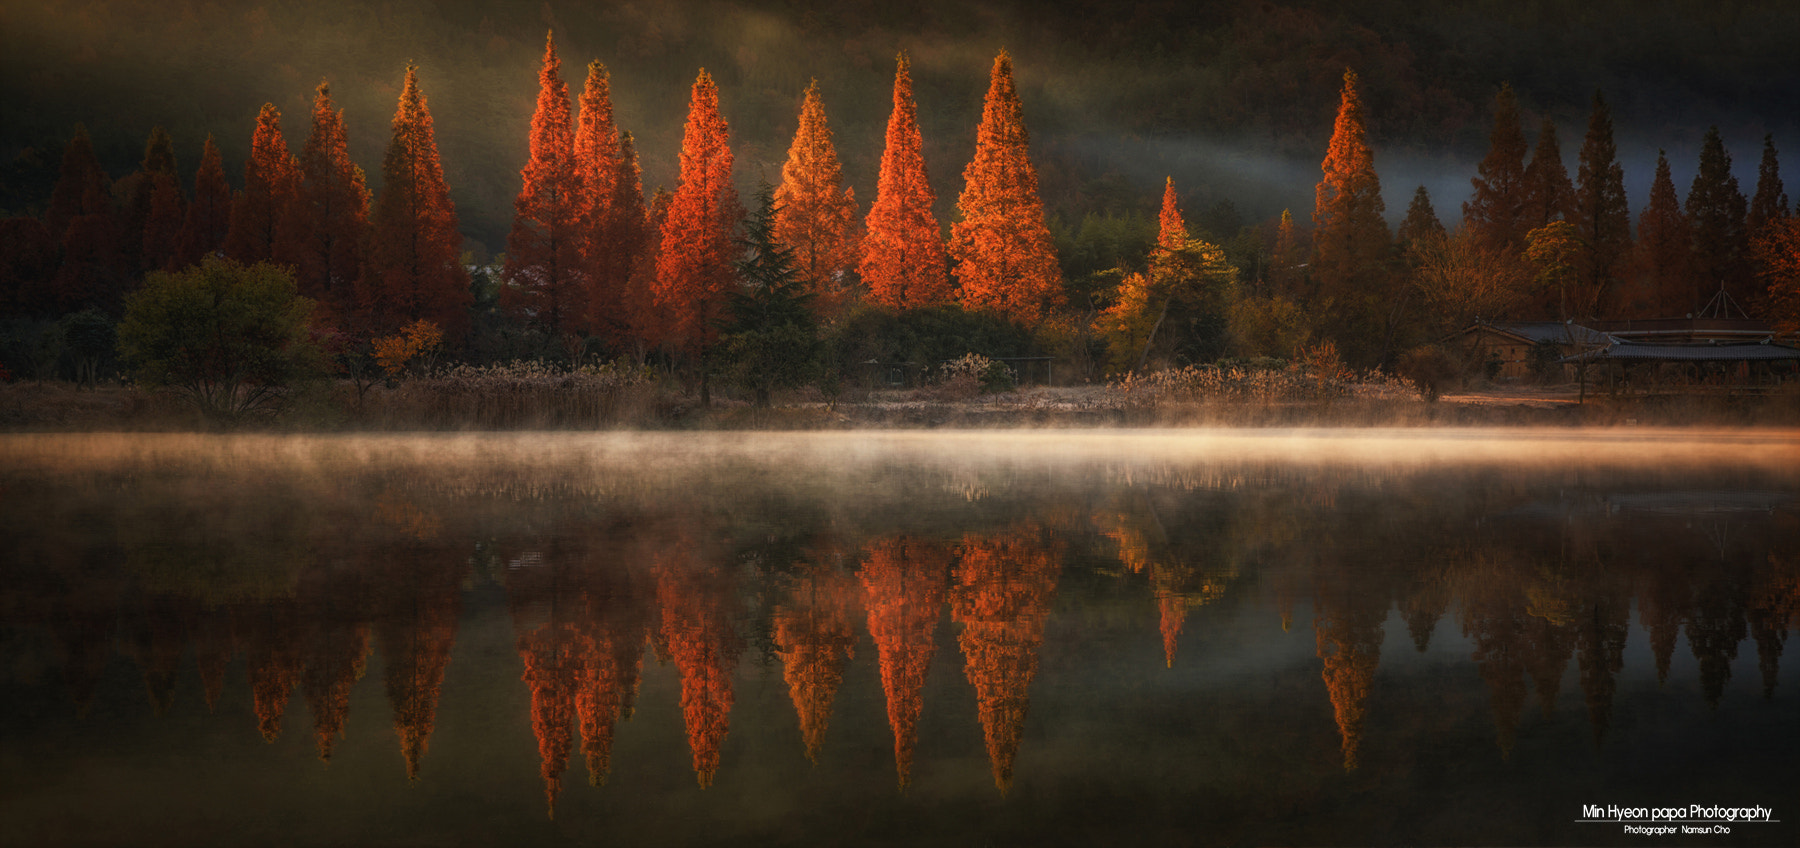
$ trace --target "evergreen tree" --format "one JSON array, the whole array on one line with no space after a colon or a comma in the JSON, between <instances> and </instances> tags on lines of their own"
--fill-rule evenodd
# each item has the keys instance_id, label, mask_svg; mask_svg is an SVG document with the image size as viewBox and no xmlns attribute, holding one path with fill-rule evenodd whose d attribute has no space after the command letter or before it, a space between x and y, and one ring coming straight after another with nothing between
<instances>
[{"instance_id":1,"label":"evergreen tree","mask_svg":"<svg viewBox=\"0 0 1800 848\"><path fill-rule=\"evenodd\" d=\"M1276 242L1271 261L1272 267L1270 278L1274 295L1292 299L1298 295L1305 262L1303 242L1295 230L1291 210L1283 209L1277 228Z\"/></svg>"},{"instance_id":2,"label":"evergreen tree","mask_svg":"<svg viewBox=\"0 0 1800 848\"><path fill-rule=\"evenodd\" d=\"M1746 218L1746 202L1731 171L1731 159L1724 147L1717 127L1711 127L1703 140L1698 170L1687 197L1685 209L1691 227L1695 276L1694 309L1702 308L1722 287L1739 305L1749 301Z\"/></svg>"},{"instance_id":3,"label":"evergreen tree","mask_svg":"<svg viewBox=\"0 0 1800 848\"><path fill-rule=\"evenodd\" d=\"M1478 166L1478 176L1472 180L1473 196L1463 207L1464 226L1487 247L1498 253L1515 253L1522 248L1525 234L1527 189L1525 159L1527 144L1522 132L1518 104L1510 85L1503 85L1495 100L1493 128L1490 135L1490 151Z\"/></svg>"},{"instance_id":4,"label":"evergreen tree","mask_svg":"<svg viewBox=\"0 0 1800 848\"><path fill-rule=\"evenodd\" d=\"M897 59L892 112L888 123L876 198L868 214L858 270L872 301L897 309L919 308L947 302L951 296L943 237L932 211L936 198L929 184L912 90L909 59L902 53Z\"/></svg>"},{"instance_id":5,"label":"evergreen tree","mask_svg":"<svg viewBox=\"0 0 1800 848\"><path fill-rule=\"evenodd\" d=\"M521 173L523 185L515 201L515 218L509 236L502 294L502 307L558 338L583 328L589 309L583 255L587 202L578 170L569 91L560 76L560 65L551 36L547 35L543 64L539 76L539 90L531 126L529 158Z\"/></svg>"},{"instance_id":6,"label":"evergreen tree","mask_svg":"<svg viewBox=\"0 0 1800 848\"><path fill-rule=\"evenodd\" d=\"M71 221L79 216L110 213L111 181L102 168L94 151L91 139L84 124L77 124L73 135L64 152L58 179L53 189L44 223L53 240L60 243Z\"/></svg>"},{"instance_id":7,"label":"evergreen tree","mask_svg":"<svg viewBox=\"0 0 1800 848\"><path fill-rule=\"evenodd\" d=\"M813 378L819 350L813 302L816 296L796 267L794 250L779 240L776 229L781 218L780 205L765 182L758 196L758 208L745 221L745 237L740 243L744 257L735 263L740 285L730 296L730 321L721 337L728 369L736 381L752 389L756 406L767 407L772 389L799 386Z\"/></svg>"},{"instance_id":8,"label":"evergreen tree","mask_svg":"<svg viewBox=\"0 0 1800 848\"><path fill-rule=\"evenodd\" d=\"M298 179L297 165L281 133L279 112L271 103L264 103L253 135L250 159L246 162L244 189L233 200L230 226L223 249L227 255L246 265L272 260L290 262L291 231Z\"/></svg>"},{"instance_id":9,"label":"evergreen tree","mask_svg":"<svg viewBox=\"0 0 1800 848\"><path fill-rule=\"evenodd\" d=\"M1545 117L1530 162L1525 172L1524 224L1527 230L1539 228L1557 220L1569 220L1575 217L1575 191L1561 157L1557 132L1553 122Z\"/></svg>"},{"instance_id":10,"label":"evergreen tree","mask_svg":"<svg viewBox=\"0 0 1800 848\"><path fill-rule=\"evenodd\" d=\"M656 277L656 303L661 316L660 334L670 345L697 357L715 340L733 283L734 232L743 215L732 179L733 158L729 145L729 128L719 109L718 90L711 76L703 68L694 83L681 151L679 184L662 227Z\"/></svg>"},{"instance_id":11,"label":"evergreen tree","mask_svg":"<svg viewBox=\"0 0 1800 848\"><path fill-rule=\"evenodd\" d=\"M957 204L962 219L953 225L949 247L964 304L973 309L988 309L1019 323L1035 324L1062 301L1060 273L1039 195L1036 171L1028 156L1029 135L1023 123L1022 108L1014 83L1010 56L1003 50L994 61L974 158L964 172L965 186Z\"/></svg>"},{"instance_id":12,"label":"evergreen tree","mask_svg":"<svg viewBox=\"0 0 1800 848\"><path fill-rule=\"evenodd\" d=\"M1385 208L1367 137L1356 72L1345 70L1341 100L1315 200L1312 273L1320 293L1325 333L1335 340L1348 359L1362 365L1371 365L1385 358L1398 303L1387 267L1391 237L1383 216Z\"/></svg>"},{"instance_id":13,"label":"evergreen tree","mask_svg":"<svg viewBox=\"0 0 1800 848\"><path fill-rule=\"evenodd\" d=\"M1415 244L1435 238L1442 238L1447 234L1434 208L1428 190L1422 184L1417 189L1397 233L1397 240L1400 245L1409 248Z\"/></svg>"},{"instance_id":14,"label":"evergreen tree","mask_svg":"<svg viewBox=\"0 0 1800 848\"><path fill-rule=\"evenodd\" d=\"M815 310L828 320L841 314L853 294L851 276L861 252L855 221L856 206L853 189L842 184L841 169L815 79L804 94L797 131L782 170L782 180L774 195L774 238L793 250L795 271L814 298Z\"/></svg>"},{"instance_id":15,"label":"evergreen tree","mask_svg":"<svg viewBox=\"0 0 1800 848\"><path fill-rule=\"evenodd\" d=\"M1576 200L1575 238L1580 247L1575 262L1575 289L1564 302L1539 302L1543 311L1560 319L1596 317L1607 313L1613 291L1623 276L1623 267L1631 251L1630 220L1621 167L1617 161L1610 113L1601 94L1596 91L1588 129L1580 154Z\"/></svg>"},{"instance_id":16,"label":"evergreen tree","mask_svg":"<svg viewBox=\"0 0 1800 848\"><path fill-rule=\"evenodd\" d=\"M316 90L311 131L301 151L298 214L298 248L295 258L297 283L302 294L321 303L342 319L356 307L355 283L362 273L364 247L369 235L369 195L362 170L351 161L347 149L347 133L341 110L334 108L327 83L321 82Z\"/></svg>"},{"instance_id":17,"label":"evergreen tree","mask_svg":"<svg viewBox=\"0 0 1800 848\"><path fill-rule=\"evenodd\" d=\"M383 159L383 186L372 212L370 246L356 291L371 335L387 335L414 321L425 320L437 324L448 340L461 340L468 327L468 306L473 300L466 269L460 262L461 236L438 153L431 115L417 80L417 67L409 64L392 125L393 135Z\"/></svg>"},{"instance_id":18,"label":"evergreen tree","mask_svg":"<svg viewBox=\"0 0 1800 848\"><path fill-rule=\"evenodd\" d=\"M220 251L229 229L232 200L231 191L224 174L221 155L210 134L204 144L201 161L196 174L194 194L185 216L176 253L168 268L172 270L198 263L204 256Z\"/></svg>"},{"instance_id":19,"label":"evergreen tree","mask_svg":"<svg viewBox=\"0 0 1800 848\"><path fill-rule=\"evenodd\" d=\"M1745 226L1750 237L1754 238L1771 222L1784 218L1789 215L1788 200L1779 172L1778 158L1772 135L1768 134L1765 139L1756 192L1750 203Z\"/></svg>"},{"instance_id":20,"label":"evergreen tree","mask_svg":"<svg viewBox=\"0 0 1800 848\"><path fill-rule=\"evenodd\" d=\"M1674 186L1666 156L1660 151L1648 204L1639 217L1637 246L1639 255L1640 285L1631 305L1634 314L1640 317L1672 317L1695 311L1701 304L1694 302L1691 231Z\"/></svg>"}]
</instances>

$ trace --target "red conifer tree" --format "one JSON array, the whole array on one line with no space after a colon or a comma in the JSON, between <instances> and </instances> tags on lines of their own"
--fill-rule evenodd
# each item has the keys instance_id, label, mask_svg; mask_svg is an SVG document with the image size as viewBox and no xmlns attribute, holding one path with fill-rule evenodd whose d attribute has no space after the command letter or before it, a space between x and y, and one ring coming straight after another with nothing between
<instances>
[{"instance_id":1,"label":"red conifer tree","mask_svg":"<svg viewBox=\"0 0 1800 848\"><path fill-rule=\"evenodd\" d=\"M327 83L321 82L316 91L311 131L301 153L297 230L296 280L300 294L325 304L343 317L356 306L354 286L362 271L364 245L368 237L368 193L363 172L348 158L346 130L341 110L334 109Z\"/></svg>"},{"instance_id":2,"label":"red conifer tree","mask_svg":"<svg viewBox=\"0 0 1800 848\"><path fill-rule=\"evenodd\" d=\"M976 155L964 172L965 186L957 204L963 219L953 225L949 247L964 304L972 308L994 311L1016 321L1033 325L1062 302L1060 271L1044 216L1035 169L1028 156L1029 136L1023 122L1022 107L1014 84L1010 56L1003 50L995 59L978 134Z\"/></svg>"},{"instance_id":3,"label":"red conifer tree","mask_svg":"<svg viewBox=\"0 0 1800 848\"><path fill-rule=\"evenodd\" d=\"M417 66L409 66L393 123L393 136L384 158L382 191L373 208L370 246L356 292L370 330L377 335L391 333L406 324L423 319L436 323L450 340L460 339L468 327L468 306L472 300L467 273L460 261L462 239L438 154L430 113L417 81Z\"/></svg>"},{"instance_id":4,"label":"red conifer tree","mask_svg":"<svg viewBox=\"0 0 1800 848\"><path fill-rule=\"evenodd\" d=\"M729 128L719 110L718 90L710 75L703 69L694 83L680 157L680 181L661 229L654 293L666 343L697 357L716 338L718 322L728 305L728 295L735 280L733 233L743 214L732 179L733 158L729 146Z\"/></svg>"},{"instance_id":5,"label":"red conifer tree","mask_svg":"<svg viewBox=\"0 0 1800 848\"><path fill-rule=\"evenodd\" d=\"M1178 207L1178 197L1173 185L1172 177L1167 177L1159 218L1159 231L1155 249L1165 252L1178 251L1186 244L1190 237Z\"/></svg>"},{"instance_id":6,"label":"red conifer tree","mask_svg":"<svg viewBox=\"0 0 1800 848\"><path fill-rule=\"evenodd\" d=\"M246 265L273 260L291 261L293 214L298 184L298 168L281 132L279 111L272 104L264 103L252 139L251 155L245 166L245 188L233 200L230 227L223 246L226 255Z\"/></svg>"},{"instance_id":7,"label":"red conifer tree","mask_svg":"<svg viewBox=\"0 0 1800 848\"><path fill-rule=\"evenodd\" d=\"M1477 237L1482 245L1497 254L1516 254L1523 250L1525 234L1531 227L1526 226L1526 141L1522 131L1518 103L1510 85L1503 85L1495 99L1493 128L1490 135L1490 151L1478 166L1478 176L1471 181L1474 189L1472 197L1463 207L1464 226Z\"/></svg>"},{"instance_id":8,"label":"red conifer tree","mask_svg":"<svg viewBox=\"0 0 1800 848\"><path fill-rule=\"evenodd\" d=\"M868 214L858 270L871 300L894 309L911 309L947 302L951 297L945 249L940 229L931 209L937 199L929 184L913 95L909 59L902 53L897 59L892 112L888 124L876 198Z\"/></svg>"},{"instance_id":9,"label":"red conifer tree","mask_svg":"<svg viewBox=\"0 0 1800 848\"><path fill-rule=\"evenodd\" d=\"M539 76L539 91L531 126L529 159L522 171L523 186L515 202L515 217L509 239L504 273L507 284L501 291L503 306L521 317L526 316L552 336L562 336L584 328L587 311L587 278L582 257L588 205L577 163L569 90L562 79L552 37L547 35L544 59Z\"/></svg>"},{"instance_id":10,"label":"red conifer tree","mask_svg":"<svg viewBox=\"0 0 1800 848\"><path fill-rule=\"evenodd\" d=\"M204 144L201 161L196 174L194 194L185 216L176 253L169 265L169 271L198 263L203 257L220 249L229 230L231 210L231 191L224 174L221 154L210 134Z\"/></svg>"},{"instance_id":11,"label":"red conifer tree","mask_svg":"<svg viewBox=\"0 0 1800 848\"><path fill-rule=\"evenodd\" d=\"M841 169L815 79L804 94L798 128L782 170L782 180L774 195L776 206L773 228L775 239L793 251L793 269L814 298L815 313L828 320L842 313L852 294L849 277L860 255L855 217L856 206L853 189L842 185Z\"/></svg>"},{"instance_id":12,"label":"red conifer tree","mask_svg":"<svg viewBox=\"0 0 1800 848\"><path fill-rule=\"evenodd\" d=\"M575 163L587 205L587 219L583 252L589 288L587 326L616 339L627 334L631 323L625 312L628 288L633 270L649 241L639 165L629 132L621 133L616 126L610 95L610 76L604 64L591 62L580 103L580 115L575 138Z\"/></svg>"}]
</instances>

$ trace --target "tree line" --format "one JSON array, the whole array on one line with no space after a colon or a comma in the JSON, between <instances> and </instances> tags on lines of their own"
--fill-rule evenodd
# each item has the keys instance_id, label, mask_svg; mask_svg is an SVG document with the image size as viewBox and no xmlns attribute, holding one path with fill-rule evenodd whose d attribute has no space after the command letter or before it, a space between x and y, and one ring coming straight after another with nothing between
<instances>
[{"instance_id":1,"label":"tree line","mask_svg":"<svg viewBox=\"0 0 1800 848\"><path fill-rule=\"evenodd\" d=\"M1457 226L1446 229L1421 186L1397 232L1389 231L1356 73L1347 70L1308 234L1285 211L1277 222L1242 227L1231 210L1199 237L1188 231L1171 178L1151 237L1149 219L1086 221L1077 230L1046 218L1009 54L997 55L954 221L937 221L906 55L898 56L877 192L865 216L843 177L817 80L805 92L781 180L746 211L737 192L730 135L713 78L702 69L692 87L675 191L644 192L634 137L614 121L609 69L591 61L580 94L572 98L552 36L547 36L529 145L505 256L486 266L465 255L417 68L407 67L376 194L348 154L343 118L324 83L316 89L309 136L294 156L271 104L259 114L241 189L233 192L210 137L189 194L181 190L169 135L153 129L139 170L113 184L78 125L44 215L0 221L0 306L9 325L5 363L15 372L47 372L29 334L55 334L61 359L92 363L110 355L112 329L140 286L216 257L288 268L296 294L313 302L309 335L341 363L371 362L381 343L426 330L440 334L449 356L475 362L530 358L576 365L602 356L662 364L709 397L710 376L727 373L765 403L772 389L812 382L831 385L867 361L925 366L966 353L1058 356L1087 376L1238 358L1283 362L1320 359L1390 369L1477 319L1577 320L1694 315L1717 294L1791 332L1800 300L1800 233L1782 186L1773 138L1766 138L1755 195L1744 198L1716 129L1708 133L1685 205L1678 201L1665 157L1634 235L1606 102L1597 92L1573 181L1563 164L1555 125L1546 118L1531 150L1511 87L1496 95L1491 142Z\"/></svg>"}]
</instances>

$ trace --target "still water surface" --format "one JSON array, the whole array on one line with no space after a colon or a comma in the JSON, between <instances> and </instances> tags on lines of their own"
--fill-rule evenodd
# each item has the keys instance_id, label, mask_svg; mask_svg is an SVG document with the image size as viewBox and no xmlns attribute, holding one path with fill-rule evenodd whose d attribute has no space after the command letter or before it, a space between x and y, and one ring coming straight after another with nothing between
<instances>
[{"instance_id":1,"label":"still water surface","mask_svg":"<svg viewBox=\"0 0 1800 848\"><path fill-rule=\"evenodd\" d=\"M1362 431L499 435L400 437L0 436L0 841L13 845L912 844L1221 844L1790 845L1800 843L1800 680L1782 650L1800 621L1800 435L1790 431ZM1768 807L1777 823L1733 822L1707 836L1647 837L1590 817L1583 805L1654 806Z\"/></svg>"}]
</instances>

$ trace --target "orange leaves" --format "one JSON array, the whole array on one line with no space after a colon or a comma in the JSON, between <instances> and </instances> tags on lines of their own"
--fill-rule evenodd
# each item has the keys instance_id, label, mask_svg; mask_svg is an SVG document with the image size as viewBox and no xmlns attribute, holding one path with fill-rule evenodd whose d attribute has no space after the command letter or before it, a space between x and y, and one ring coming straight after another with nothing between
<instances>
[{"instance_id":1,"label":"orange leaves","mask_svg":"<svg viewBox=\"0 0 1800 848\"><path fill-rule=\"evenodd\" d=\"M914 100L908 58L899 55L893 94L893 110L889 120L876 197L867 217L859 271L872 301L896 309L920 308L946 302L950 297L946 255L939 226L931 210L936 198L929 184Z\"/></svg>"},{"instance_id":2,"label":"orange leaves","mask_svg":"<svg viewBox=\"0 0 1800 848\"><path fill-rule=\"evenodd\" d=\"M877 647L890 724L894 737L895 761L899 785L904 788L909 780L926 677L936 648L935 633L947 590L949 571L955 553L948 547L925 541L900 538L873 543L867 551L860 576L868 601L868 628Z\"/></svg>"},{"instance_id":3,"label":"orange leaves","mask_svg":"<svg viewBox=\"0 0 1800 848\"><path fill-rule=\"evenodd\" d=\"M1010 56L1002 50L995 60L978 135L976 155L964 172L965 188L957 204L963 219L953 225L949 249L966 306L991 310L1021 323L1035 323L1062 301L1060 273L1039 196L1036 172L1028 156L1029 137L1023 123L1022 108L1013 80Z\"/></svg>"},{"instance_id":4,"label":"orange leaves","mask_svg":"<svg viewBox=\"0 0 1800 848\"><path fill-rule=\"evenodd\" d=\"M317 90L312 117L312 128L300 156L300 174L296 213L296 243L291 257L296 264L296 282L302 295L328 304L334 312L347 313L355 306L354 283L360 274L368 231L368 193L362 171L348 157L346 130L341 111L334 109L327 84L321 83Z\"/></svg>"},{"instance_id":5,"label":"orange leaves","mask_svg":"<svg viewBox=\"0 0 1800 848\"><path fill-rule=\"evenodd\" d=\"M590 63L580 103L580 116L575 135L575 165L588 206L583 255L588 282L588 327L621 335L633 327L629 305L639 299L628 293L633 272L649 249L652 230L647 221L638 162L630 134L620 132L614 121L608 70L598 61Z\"/></svg>"},{"instance_id":6,"label":"orange leaves","mask_svg":"<svg viewBox=\"0 0 1800 848\"><path fill-rule=\"evenodd\" d=\"M733 232L743 215L732 180L733 157L728 145L728 125L720 113L717 86L703 69L694 83L680 158L680 182L661 230L661 246L656 268L655 299L666 339L675 346L697 354L714 340L733 280Z\"/></svg>"},{"instance_id":7,"label":"orange leaves","mask_svg":"<svg viewBox=\"0 0 1800 848\"><path fill-rule=\"evenodd\" d=\"M773 229L776 240L792 249L794 270L812 294L816 311L829 318L843 310L850 296L848 275L857 262L859 250L853 189L843 186L841 170L817 85L816 79L805 92L797 131L782 170L782 180L774 195L776 206Z\"/></svg>"},{"instance_id":8,"label":"orange leaves","mask_svg":"<svg viewBox=\"0 0 1800 848\"><path fill-rule=\"evenodd\" d=\"M382 190L373 210L369 255L356 289L367 326L375 332L388 332L413 320L428 319L439 325L450 339L460 339L468 326L467 307L472 298L465 268L460 264L461 236L438 154L431 116L417 80L417 68L409 65L393 123L393 135L384 158Z\"/></svg>"},{"instance_id":9,"label":"orange leaves","mask_svg":"<svg viewBox=\"0 0 1800 848\"><path fill-rule=\"evenodd\" d=\"M515 201L515 218L508 239L502 305L554 335L569 333L584 324L588 310L583 251L587 244L584 230L588 217L588 200L575 155L575 135L568 88L560 77L560 63L551 38L547 36L543 65L539 75L539 91L531 126L529 159L521 172L523 186Z\"/></svg>"},{"instance_id":10,"label":"orange leaves","mask_svg":"<svg viewBox=\"0 0 1800 848\"><path fill-rule=\"evenodd\" d=\"M686 563L678 552L657 562L657 597L662 607L662 635L681 674L681 703L697 779L702 789L711 785L720 763L720 748L729 729L729 715L734 702L732 674L741 647L728 615L731 593L727 575Z\"/></svg>"},{"instance_id":11,"label":"orange leaves","mask_svg":"<svg viewBox=\"0 0 1800 848\"><path fill-rule=\"evenodd\" d=\"M1178 208L1178 197L1173 185L1172 177L1167 177L1159 217L1159 233L1157 239L1157 249L1166 252L1178 251L1190 238Z\"/></svg>"},{"instance_id":12,"label":"orange leaves","mask_svg":"<svg viewBox=\"0 0 1800 848\"><path fill-rule=\"evenodd\" d=\"M853 628L853 614L858 603L856 583L848 576L825 568L812 568L794 587L785 603L777 608L774 617L776 651L784 663L784 676L797 714L808 759L816 763L829 722L832 703L843 676L845 665L853 654L856 638Z\"/></svg>"},{"instance_id":13,"label":"orange leaves","mask_svg":"<svg viewBox=\"0 0 1800 848\"><path fill-rule=\"evenodd\" d=\"M1008 791L1029 703L1028 689L1037 669L1037 656L1061 566L1060 552L1046 547L1042 528L1026 524L1010 534L965 539L955 574L956 585L952 597L954 619L965 628L958 640L965 657L965 672L977 695L979 714L997 788Z\"/></svg>"},{"instance_id":14,"label":"orange leaves","mask_svg":"<svg viewBox=\"0 0 1800 848\"><path fill-rule=\"evenodd\" d=\"M227 255L247 265L272 259L285 259L291 247L292 210L298 187L298 164L288 149L280 128L280 112L271 104L265 103L262 107L252 141L251 155L245 166L245 188L232 205L230 229L225 240L224 249Z\"/></svg>"}]
</instances>

